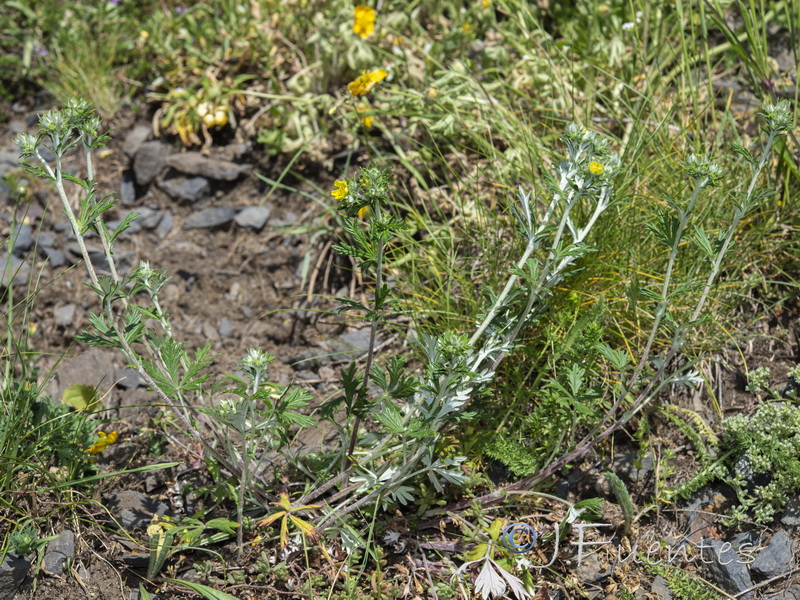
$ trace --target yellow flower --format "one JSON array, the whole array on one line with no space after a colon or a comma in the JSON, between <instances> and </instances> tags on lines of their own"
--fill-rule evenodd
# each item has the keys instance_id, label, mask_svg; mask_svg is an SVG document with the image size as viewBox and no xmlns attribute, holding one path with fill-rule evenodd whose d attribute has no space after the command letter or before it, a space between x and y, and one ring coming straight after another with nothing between
<instances>
[{"instance_id":1,"label":"yellow flower","mask_svg":"<svg viewBox=\"0 0 800 600\"><path fill-rule=\"evenodd\" d=\"M363 118L363 123L366 128L370 128L372 127L373 117L371 116L367 116Z\"/></svg>"},{"instance_id":2,"label":"yellow flower","mask_svg":"<svg viewBox=\"0 0 800 600\"><path fill-rule=\"evenodd\" d=\"M379 82L386 78L387 74L385 70L379 68L371 72L365 71L357 78L348 84L348 88L354 96L361 96L365 95Z\"/></svg>"},{"instance_id":3,"label":"yellow flower","mask_svg":"<svg viewBox=\"0 0 800 600\"><path fill-rule=\"evenodd\" d=\"M360 219L367 219L372 213L371 209L369 206L365 206L361 208L360 208L357 214Z\"/></svg>"},{"instance_id":4,"label":"yellow flower","mask_svg":"<svg viewBox=\"0 0 800 600\"><path fill-rule=\"evenodd\" d=\"M592 161L589 166L590 173L594 175L598 175L602 174L604 170L604 166L600 163L596 161Z\"/></svg>"},{"instance_id":5,"label":"yellow flower","mask_svg":"<svg viewBox=\"0 0 800 600\"><path fill-rule=\"evenodd\" d=\"M139 34L141 38L145 39L145 40L149 38L150 35L148 31L144 30L141 30Z\"/></svg>"},{"instance_id":6,"label":"yellow flower","mask_svg":"<svg viewBox=\"0 0 800 600\"><path fill-rule=\"evenodd\" d=\"M86 451L92 454L96 454L101 452L108 446L115 443L118 437L118 433L116 430L108 434L101 431L97 433L99 439Z\"/></svg>"},{"instance_id":7,"label":"yellow flower","mask_svg":"<svg viewBox=\"0 0 800 600\"><path fill-rule=\"evenodd\" d=\"M464 31L464 32L469 33L471 30L471 26L469 23L465 23L462 27Z\"/></svg>"},{"instance_id":8,"label":"yellow flower","mask_svg":"<svg viewBox=\"0 0 800 600\"><path fill-rule=\"evenodd\" d=\"M346 181L340 180L336 180L334 183L335 189L331 191L331 195L337 200L341 200L348 195L349 189Z\"/></svg>"},{"instance_id":9,"label":"yellow flower","mask_svg":"<svg viewBox=\"0 0 800 600\"><path fill-rule=\"evenodd\" d=\"M375 28L376 12L373 8L363 5L356 5L354 11L354 20L353 31L363 39L365 39L372 34Z\"/></svg>"},{"instance_id":10,"label":"yellow flower","mask_svg":"<svg viewBox=\"0 0 800 600\"><path fill-rule=\"evenodd\" d=\"M490 0L483 0L482 2L482 6L485 10L486 9L490 6Z\"/></svg>"}]
</instances>

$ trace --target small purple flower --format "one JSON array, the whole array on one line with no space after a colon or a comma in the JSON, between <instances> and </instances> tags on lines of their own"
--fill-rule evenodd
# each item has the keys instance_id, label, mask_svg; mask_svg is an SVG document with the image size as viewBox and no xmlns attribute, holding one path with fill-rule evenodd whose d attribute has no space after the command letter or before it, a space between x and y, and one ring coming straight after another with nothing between
<instances>
[{"instance_id":1,"label":"small purple flower","mask_svg":"<svg viewBox=\"0 0 800 600\"><path fill-rule=\"evenodd\" d=\"M180 16L187 11L187 7L183 5L180 5L175 8L175 12L177 16Z\"/></svg>"},{"instance_id":2,"label":"small purple flower","mask_svg":"<svg viewBox=\"0 0 800 600\"><path fill-rule=\"evenodd\" d=\"M44 47L40 47L38 50L38 53L40 57L45 57L49 55L49 51Z\"/></svg>"},{"instance_id":3,"label":"small purple flower","mask_svg":"<svg viewBox=\"0 0 800 600\"><path fill-rule=\"evenodd\" d=\"M117 5L118 4L122 1L120 0L109 0L111 4Z\"/></svg>"}]
</instances>

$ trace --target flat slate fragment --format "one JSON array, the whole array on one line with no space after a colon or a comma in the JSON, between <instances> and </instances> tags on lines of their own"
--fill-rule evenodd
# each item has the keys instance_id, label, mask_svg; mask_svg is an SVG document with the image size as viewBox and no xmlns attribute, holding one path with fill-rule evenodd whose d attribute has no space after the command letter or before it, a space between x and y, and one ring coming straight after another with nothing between
<instances>
[{"instance_id":1,"label":"flat slate fragment","mask_svg":"<svg viewBox=\"0 0 800 600\"><path fill-rule=\"evenodd\" d=\"M225 207L215 207L202 210L189 216L184 223L184 229L194 229L211 228L223 225L232 221L236 213L236 209Z\"/></svg>"},{"instance_id":2,"label":"flat slate fragment","mask_svg":"<svg viewBox=\"0 0 800 600\"><path fill-rule=\"evenodd\" d=\"M240 165L232 162L207 157L198 152L187 152L169 156L165 162L168 166L184 174L200 176L220 181L233 181L243 174L250 171L252 167L249 163Z\"/></svg>"}]
</instances>

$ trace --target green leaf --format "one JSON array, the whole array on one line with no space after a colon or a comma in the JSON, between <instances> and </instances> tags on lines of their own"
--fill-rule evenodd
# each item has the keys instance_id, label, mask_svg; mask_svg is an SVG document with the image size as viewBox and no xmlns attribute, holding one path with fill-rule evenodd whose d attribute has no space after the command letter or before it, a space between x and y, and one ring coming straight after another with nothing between
<instances>
[{"instance_id":1,"label":"green leaf","mask_svg":"<svg viewBox=\"0 0 800 600\"><path fill-rule=\"evenodd\" d=\"M112 244L119 235L128 229L131 225L141 214L136 212L131 212L125 216L111 235L109 240Z\"/></svg>"},{"instance_id":2,"label":"green leaf","mask_svg":"<svg viewBox=\"0 0 800 600\"><path fill-rule=\"evenodd\" d=\"M207 521L205 524L207 528L212 528L226 533L230 535L234 535L239 524L234 521L224 518L217 518Z\"/></svg>"},{"instance_id":3,"label":"green leaf","mask_svg":"<svg viewBox=\"0 0 800 600\"><path fill-rule=\"evenodd\" d=\"M150 537L150 554L147 575L148 579L153 579L160 571L173 549L172 541L177 530L176 528L165 531L162 531Z\"/></svg>"},{"instance_id":4,"label":"green leaf","mask_svg":"<svg viewBox=\"0 0 800 600\"><path fill-rule=\"evenodd\" d=\"M150 593L144 588L143 584L139 584L139 591L140 599L143 600L152 600L152 597Z\"/></svg>"},{"instance_id":5,"label":"green leaf","mask_svg":"<svg viewBox=\"0 0 800 600\"><path fill-rule=\"evenodd\" d=\"M172 462L168 463L159 463L142 467L113 472L99 474L77 480L67 481L51 487L41 490L41 492L46 492L69 487L74 487L112 477L116 477L120 475L134 473L144 473L164 469L173 468L181 464L180 462Z\"/></svg>"},{"instance_id":6,"label":"green leaf","mask_svg":"<svg viewBox=\"0 0 800 600\"><path fill-rule=\"evenodd\" d=\"M746 161L752 165L755 165L757 161L749 151L742 145L738 143L734 142L732 146L735 152L742 156Z\"/></svg>"},{"instance_id":7,"label":"green leaf","mask_svg":"<svg viewBox=\"0 0 800 600\"><path fill-rule=\"evenodd\" d=\"M87 191L91 187L90 183L86 180L77 177L67 172L62 172L61 174L62 178L66 180L74 183L78 185Z\"/></svg>"},{"instance_id":8,"label":"green leaf","mask_svg":"<svg viewBox=\"0 0 800 600\"><path fill-rule=\"evenodd\" d=\"M694 226L695 235L691 238L695 244L709 259L713 259L715 254L710 241L705 231L697 226Z\"/></svg>"},{"instance_id":9,"label":"green leaf","mask_svg":"<svg viewBox=\"0 0 800 600\"><path fill-rule=\"evenodd\" d=\"M78 411L96 412L98 410L103 408L103 404L97 396L97 393L94 387L82 384L75 384L65 389L62 395L61 403L74 408Z\"/></svg>"},{"instance_id":10,"label":"green leaf","mask_svg":"<svg viewBox=\"0 0 800 600\"><path fill-rule=\"evenodd\" d=\"M238 598L229 594L201 584L184 580L176 579L167 579L167 581L174 584L183 586L199 594L207 600L239 600Z\"/></svg>"}]
</instances>

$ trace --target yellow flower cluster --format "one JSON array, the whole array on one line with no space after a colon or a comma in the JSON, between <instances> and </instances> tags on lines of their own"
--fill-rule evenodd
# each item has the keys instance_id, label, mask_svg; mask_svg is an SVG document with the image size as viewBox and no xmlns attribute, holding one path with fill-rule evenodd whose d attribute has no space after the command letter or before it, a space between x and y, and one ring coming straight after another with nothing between
<instances>
[{"instance_id":1,"label":"yellow flower cluster","mask_svg":"<svg viewBox=\"0 0 800 600\"><path fill-rule=\"evenodd\" d=\"M600 163L596 161L592 161L589 165L589 169L590 173L594 175L598 175L602 174L604 170L604 166Z\"/></svg>"},{"instance_id":2,"label":"yellow flower cluster","mask_svg":"<svg viewBox=\"0 0 800 600\"><path fill-rule=\"evenodd\" d=\"M118 432L115 430L108 434L101 431L97 433L99 439L86 451L92 454L97 454L103 451L107 447L115 443L118 437Z\"/></svg>"},{"instance_id":3,"label":"yellow flower cluster","mask_svg":"<svg viewBox=\"0 0 800 600\"><path fill-rule=\"evenodd\" d=\"M348 84L349 91L355 96L362 96L367 94L379 82L386 78L387 72L384 70L380 68L370 72L365 70L358 78Z\"/></svg>"},{"instance_id":4,"label":"yellow flower cluster","mask_svg":"<svg viewBox=\"0 0 800 600\"><path fill-rule=\"evenodd\" d=\"M363 39L372 34L375 28L376 12L373 8L363 5L356 5L354 11L354 20L353 31Z\"/></svg>"}]
</instances>

